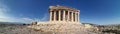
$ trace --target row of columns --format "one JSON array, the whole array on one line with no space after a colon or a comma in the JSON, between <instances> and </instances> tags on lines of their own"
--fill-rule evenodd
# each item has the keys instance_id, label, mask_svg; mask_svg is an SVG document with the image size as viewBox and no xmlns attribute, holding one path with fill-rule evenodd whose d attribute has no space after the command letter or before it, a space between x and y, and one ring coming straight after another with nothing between
<instances>
[{"instance_id":1,"label":"row of columns","mask_svg":"<svg viewBox=\"0 0 120 34\"><path fill-rule=\"evenodd\" d=\"M75 22L79 22L79 12L78 11L74 12L76 11L69 11L63 10L63 13L60 9L59 11L50 11L50 21L68 21ZM58 15L58 16L55 15L59 14ZM58 20L56 20L57 17ZM57 14L57 12L58 12L58 13ZM66 12L67 12L67 13L66 14Z\"/></svg>"}]
</instances>

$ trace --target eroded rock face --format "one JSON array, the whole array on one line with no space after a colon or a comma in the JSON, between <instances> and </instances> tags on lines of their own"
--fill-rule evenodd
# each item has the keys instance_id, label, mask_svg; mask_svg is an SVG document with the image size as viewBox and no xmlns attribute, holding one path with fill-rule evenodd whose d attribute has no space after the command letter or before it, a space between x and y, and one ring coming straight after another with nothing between
<instances>
[{"instance_id":1,"label":"eroded rock face","mask_svg":"<svg viewBox=\"0 0 120 34\"><path fill-rule=\"evenodd\" d=\"M86 26L82 24L70 23L40 23L42 24L32 25L17 25L4 27L0 28L0 34L99 34L92 31L96 30L93 28L95 27L92 27L86 28Z\"/></svg>"},{"instance_id":2,"label":"eroded rock face","mask_svg":"<svg viewBox=\"0 0 120 34\"><path fill-rule=\"evenodd\" d=\"M85 26L81 24L75 24L71 23L73 24L69 23L68 24L64 23L58 24L51 23L53 24L47 23L49 24L42 24L44 23L37 25L32 25L27 27L38 31L45 32L50 31L55 33L58 34L97 34L93 32L90 32L87 27L86 29Z\"/></svg>"},{"instance_id":3,"label":"eroded rock face","mask_svg":"<svg viewBox=\"0 0 120 34\"><path fill-rule=\"evenodd\" d=\"M28 25L9 25L9 26L5 24L4 27L0 27L0 34L53 34L53 32L49 31L45 32L37 31L29 28L26 26L30 26Z\"/></svg>"},{"instance_id":4,"label":"eroded rock face","mask_svg":"<svg viewBox=\"0 0 120 34\"><path fill-rule=\"evenodd\" d=\"M90 25L90 24L88 25L88 24L84 25L84 24L76 24L74 23L74 24L72 23L71 25L70 23L62 23L61 24L59 23L59 24L57 23L55 24L55 23L42 23L42 24L37 24L37 25L23 25L21 24L21 25L18 25L16 24L16 25L15 24L14 25L13 24L1 24L1 26L0 26L0 34L119 34L120 31L120 28L119 27L120 27L120 25L111 25L110 27L109 25L103 26L103 25L97 25L97 26L96 25ZM90 25L90 26L89 25Z\"/></svg>"},{"instance_id":5,"label":"eroded rock face","mask_svg":"<svg viewBox=\"0 0 120 34\"><path fill-rule=\"evenodd\" d=\"M37 22L32 22L32 25L37 25Z\"/></svg>"}]
</instances>

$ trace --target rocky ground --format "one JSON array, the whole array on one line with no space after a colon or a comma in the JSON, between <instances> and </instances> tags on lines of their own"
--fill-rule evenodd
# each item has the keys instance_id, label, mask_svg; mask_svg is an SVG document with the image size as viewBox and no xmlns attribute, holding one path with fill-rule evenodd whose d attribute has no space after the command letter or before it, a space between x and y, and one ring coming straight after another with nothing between
<instances>
[{"instance_id":1,"label":"rocky ground","mask_svg":"<svg viewBox=\"0 0 120 34\"><path fill-rule=\"evenodd\" d=\"M42 32L31 29L26 26L30 26L28 25L6 25L4 26L0 26L0 34L52 34L52 32Z\"/></svg>"},{"instance_id":2,"label":"rocky ground","mask_svg":"<svg viewBox=\"0 0 120 34\"><path fill-rule=\"evenodd\" d=\"M68 24L62 23L57 24L59 23L55 24L42 24L29 26L28 27L39 31L44 32L50 31L55 33L58 34L96 34L93 32L91 32L84 28L85 27L81 24L74 24L66 23Z\"/></svg>"},{"instance_id":3,"label":"rocky ground","mask_svg":"<svg viewBox=\"0 0 120 34\"><path fill-rule=\"evenodd\" d=\"M110 33L114 34L112 33L116 34L120 34L120 24L116 24L112 25L103 25L95 26L99 28L99 32L106 33Z\"/></svg>"},{"instance_id":4,"label":"rocky ground","mask_svg":"<svg viewBox=\"0 0 120 34\"><path fill-rule=\"evenodd\" d=\"M92 27L87 28L89 27L85 28L87 27L83 24L82 25L80 24L44 24L34 25L36 24L32 25L25 25L27 24L21 25L16 25L12 24L8 25L9 24L5 25L7 24L0 24L0 34L116 34L120 34L119 31L120 33L120 29L118 28L119 29L115 28L115 26L109 27L111 26L107 27L109 26L101 26L99 25L95 26L97 25L92 25ZM116 26L116 27L117 27L118 26Z\"/></svg>"}]
</instances>

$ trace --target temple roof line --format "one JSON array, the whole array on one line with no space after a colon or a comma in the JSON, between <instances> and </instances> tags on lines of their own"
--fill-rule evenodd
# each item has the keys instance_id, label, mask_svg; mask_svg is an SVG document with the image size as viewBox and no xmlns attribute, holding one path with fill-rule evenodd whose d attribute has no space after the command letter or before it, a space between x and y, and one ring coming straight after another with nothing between
<instances>
[{"instance_id":1,"label":"temple roof line","mask_svg":"<svg viewBox=\"0 0 120 34\"><path fill-rule=\"evenodd\" d=\"M63 6L57 5L55 6L51 6L48 8L53 9L68 9L73 10L80 11L80 10L73 8L67 6Z\"/></svg>"}]
</instances>

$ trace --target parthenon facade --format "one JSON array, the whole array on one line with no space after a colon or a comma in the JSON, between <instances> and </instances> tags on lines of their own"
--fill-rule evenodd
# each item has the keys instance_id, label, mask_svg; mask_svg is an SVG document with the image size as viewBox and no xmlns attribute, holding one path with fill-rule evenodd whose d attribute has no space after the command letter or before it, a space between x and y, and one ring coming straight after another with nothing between
<instances>
[{"instance_id":1,"label":"parthenon facade","mask_svg":"<svg viewBox=\"0 0 120 34\"><path fill-rule=\"evenodd\" d=\"M50 18L50 22L79 22L80 20L79 21L79 16L80 10L77 10L77 9L64 6L60 6L59 5L55 6L50 6L49 8Z\"/></svg>"}]
</instances>

